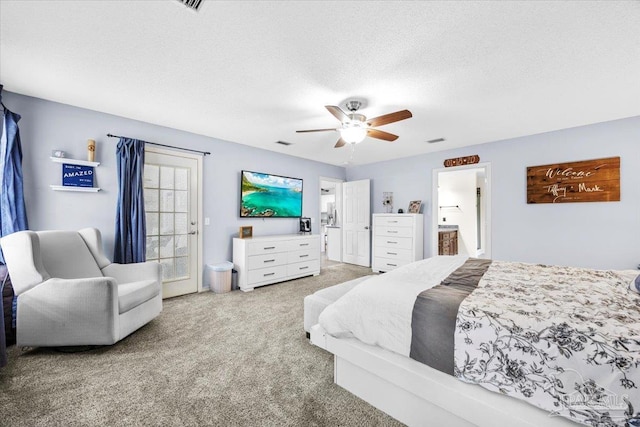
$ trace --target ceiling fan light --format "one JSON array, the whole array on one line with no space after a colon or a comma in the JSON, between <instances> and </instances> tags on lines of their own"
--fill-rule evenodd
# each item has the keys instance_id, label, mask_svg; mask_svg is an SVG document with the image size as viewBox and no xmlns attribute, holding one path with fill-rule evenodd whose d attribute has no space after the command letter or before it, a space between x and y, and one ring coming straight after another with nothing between
<instances>
[{"instance_id":1,"label":"ceiling fan light","mask_svg":"<svg viewBox=\"0 0 640 427\"><path fill-rule=\"evenodd\" d=\"M342 140L350 144L355 144L359 143L364 140L367 134L367 129L363 127L345 127L340 130Z\"/></svg>"}]
</instances>

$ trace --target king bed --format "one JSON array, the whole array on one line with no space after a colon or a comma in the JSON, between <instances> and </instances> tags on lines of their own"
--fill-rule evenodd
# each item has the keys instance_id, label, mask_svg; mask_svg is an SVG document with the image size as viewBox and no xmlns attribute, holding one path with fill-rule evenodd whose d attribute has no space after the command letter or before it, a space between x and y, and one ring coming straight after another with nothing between
<instances>
[{"instance_id":1,"label":"king bed","mask_svg":"<svg viewBox=\"0 0 640 427\"><path fill-rule=\"evenodd\" d=\"M381 275L371 276L345 289L345 293L324 309L310 330L312 343L335 355L334 379L336 383L408 425L564 426L580 424L603 426L640 426L640 384L640 302L638 270L610 271L475 259L460 256L438 256L413 263Z\"/></svg>"}]
</instances>

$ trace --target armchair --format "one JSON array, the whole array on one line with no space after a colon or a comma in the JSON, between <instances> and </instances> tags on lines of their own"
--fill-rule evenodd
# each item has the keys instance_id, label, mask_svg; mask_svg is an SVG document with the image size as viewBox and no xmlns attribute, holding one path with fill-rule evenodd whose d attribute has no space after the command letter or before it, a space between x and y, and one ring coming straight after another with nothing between
<instances>
[{"instance_id":1,"label":"armchair","mask_svg":"<svg viewBox=\"0 0 640 427\"><path fill-rule=\"evenodd\" d=\"M11 234L0 239L1 246L17 299L17 345L33 347L95 345L111 345L122 339L158 316L162 309L161 265L156 262L129 264L113 264L104 256L100 231L94 228L86 228L78 231L23 231Z\"/></svg>"}]
</instances>

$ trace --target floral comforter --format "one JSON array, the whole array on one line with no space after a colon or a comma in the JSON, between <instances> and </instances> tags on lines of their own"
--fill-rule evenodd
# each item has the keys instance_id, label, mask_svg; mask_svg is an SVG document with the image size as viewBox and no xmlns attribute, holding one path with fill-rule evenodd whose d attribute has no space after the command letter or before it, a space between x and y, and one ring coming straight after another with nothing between
<instances>
[{"instance_id":1,"label":"floral comforter","mask_svg":"<svg viewBox=\"0 0 640 427\"><path fill-rule=\"evenodd\" d=\"M473 292L460 304L456 321L454 355L454 375L465 382L478 384L488 389L522 399L546 410L584 424L598 426L640 426L640 370L640 295L628 289L628 278L618 272L493 261Z\"/></svg>"}]
</instances>

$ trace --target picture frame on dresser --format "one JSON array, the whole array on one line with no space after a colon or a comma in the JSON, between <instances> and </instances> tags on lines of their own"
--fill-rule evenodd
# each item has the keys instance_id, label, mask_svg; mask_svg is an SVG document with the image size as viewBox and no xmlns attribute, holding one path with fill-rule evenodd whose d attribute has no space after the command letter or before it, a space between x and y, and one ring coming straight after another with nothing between
<instances>
[{"instance_id":1,"label":"picture frame on dresser","mask_svg":"<svg viewBox=\"0 0 640 427\"><path fill-rule=\"evenodd\" d=\"M409 203L408 212L409 213L417 214L420 213L421 204L422 204L421 200L414 200L416 201L412 201Z\"/></svg>"},{"instance_id":2,"label":"picture frame on dresser","mask_svg":"<svg viewBox=\"0 0 640 427\"><path fill-rule=\"evenodd\" d=\"M239 238L245 239L243 238L251 238L253 237L252 232L252 226L241 226L239 229Z\"/></svg>"}]
</instances>

